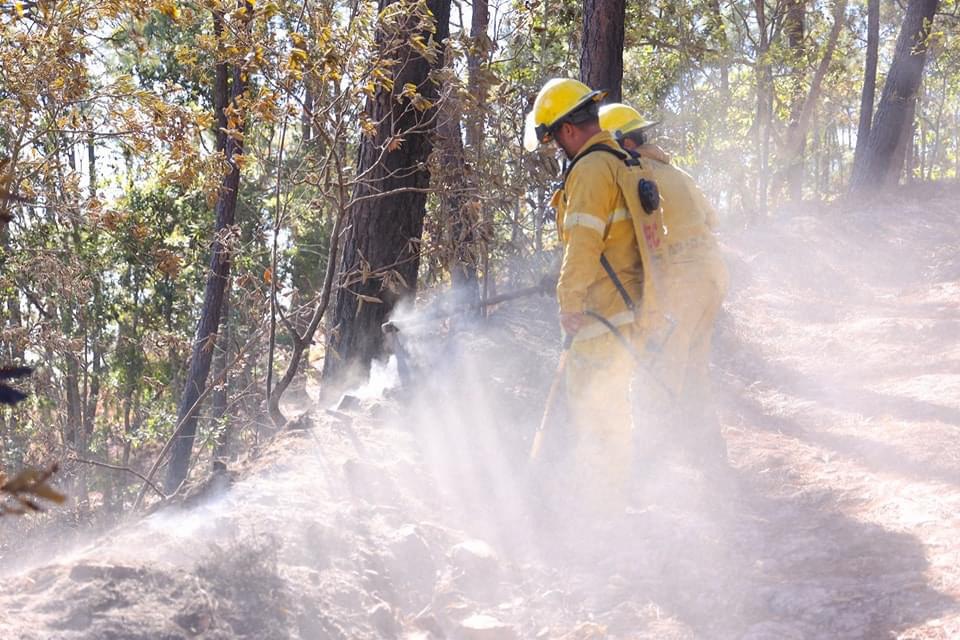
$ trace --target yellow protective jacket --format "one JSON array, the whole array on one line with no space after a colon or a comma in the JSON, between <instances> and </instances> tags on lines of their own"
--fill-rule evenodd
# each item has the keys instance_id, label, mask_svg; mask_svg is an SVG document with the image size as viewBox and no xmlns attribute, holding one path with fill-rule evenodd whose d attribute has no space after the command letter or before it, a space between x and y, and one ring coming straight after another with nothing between
<instances>
[{"instance_id":1,"label":"yellow protective jacket","mask_svg":"<svg viewBox=\"0 0 960 640\"><path fill-rule=\"evenodd\" d=\"M717 228L717 213L688 173L669 164L669 158L657 146L645 145L637 149L645 168L651 171L661 196L662 212L644 223L644 233L653 252L669 260L678 258L690 248L711 249L717 247L711 234Z\"/></svg>"},{"instance_id":2,"label":"yellow protective jacket","mask_svg":"<svg viewBox=\"0 0 960 640\"><path fill-rule=\"evenodd\" d=\"M566 313L596 312L618 328L634 323L634 314L628 308L617 288L600 263L600 255L604 254L632 300L639 306L642 289L643 271L641 258L630 215L615 177L624 161L609 152L592 152L576 158L561 190L555 194L552 203L556 210L558 230L563 247L563 256L557 288L560 311ZM610 133L601 132L589 139L580 153L597 144L604 144L615 150L621 149ZM595 321L577 333L576 341L597 337L609 332L601 323Z\"/></svg>"},{"instance_id":3,"label":"yellow protective jacket","mask_svg":"<svg viewBox=\"0 0 960 640\"><path fill-rule=\"evenodd\" d=\"M651 173L661 195L661 209L653 214L641 216L644 247L649 265L646 285L654 290L646 289L638 341L659 353L654 359L658 382L675 395L674 403L691 407L698 403L693 399L709 385L708 365L713 326L728 285L728 273L713 233L717 225L717 213L690 176L683 171L666 163L648 148L639 147L643 167Z\"/></svg>"}]
</instances>

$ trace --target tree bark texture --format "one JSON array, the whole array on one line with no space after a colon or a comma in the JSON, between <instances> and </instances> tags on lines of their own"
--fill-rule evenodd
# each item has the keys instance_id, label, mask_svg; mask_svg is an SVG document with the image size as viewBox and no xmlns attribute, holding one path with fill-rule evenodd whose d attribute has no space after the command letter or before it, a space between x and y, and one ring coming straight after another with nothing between
<instances>
[{"instance_id":1,"label":"tree bark texture","mask_svg":"<svg viewBox=\"0 0 960 640\"><path fill-rule=\"evenodd\" d=\"M867 142L871 128L874 107L879 44L880 0L868 0L867 46L864 75L864 83L862 93L854 165L862 164Z\"/></svg>"},{"instance_id":2,"label":"tree bark texture","mask_svg":"<svg viewBox=\"0 0 960 640\"><path fill-rule=\"evenodd\" d=\"M580 62L580 80L593 89L603 89L609 92L606 102L622 102L623 52L624 42L625 0L585 0L584 7L582 44Z\"/></svg>"},{"instance_id":3,"label":"tree bark texture","mask_svg":"<svg viewBox=\"0 0 960 640\"><path fill-rule=\"evenodd\" d=\"M171 449L171 456L165 480L165 491L174 492L187 476L198 421L198 404L205 390L217 338L217 333L225 303L232 258L229 235L231 228L234 224L240 178L240 170L233 157L243 153L243 122L237 122L233 128L240 133L239 137L218 135L229 170L223 178L215 209L216 217L209 269L205 286L202 310L193 344L188 375L178 409L177 428L178 433ZM227 92L228 64L223 62L217 64L214 99L218 116L226 123L225 107L244 93L246 82L240 67L230 65L229 72L233 79L228 101Z\"/></svg>"},{"instance_id":4,"label":"tree bark texture","mask_svg":"<svg viewBox=\"0 0 960 640\"><path fill-rule=\"evenodd\" d=\"M428 74L443 62L440 55L432 62L408 45L402 45L390 55L400 61L395 68L392 90L382 85L366 104L366 115L379 126L374 136L363 138L359 153L359 181L355 190L339 266L339 284L334 309L332 333L328 340L324 368L324 376L339 375L350 365L357 365L364 371L383 348L382 326L400 299L415 294L419 265L419 252L430 176L426 161L432 149L431 139L436 117L436 108L417 109L409 97L400 95L406 85L413 84L424 99L434 102L439 89ZM421 33L421 37L443 42L449 33L450 0L428 0L427 5L435 20L435 34ZM379 0L380 12L399 0ZM377 37L382 50L388 35L381 29Z\"/></svg>"},{"instance_id":5,"label":"tree bark texture","mask_svg":"<svg viewBox=\"0 0 960 640\"><path fill-rule=\"evenodd\" d=\"M897 180L903 165L903 155L895 151L902 146L906 120L914 110L918 89L921 83L928 44L927 40L939 0L910 0L897 42L894 57L884 86L863 154L857 158L860 162L855 163L850 185L851 192L861 192L868 189L881 187L891 181Z\"/></svg>"}]
</instances>

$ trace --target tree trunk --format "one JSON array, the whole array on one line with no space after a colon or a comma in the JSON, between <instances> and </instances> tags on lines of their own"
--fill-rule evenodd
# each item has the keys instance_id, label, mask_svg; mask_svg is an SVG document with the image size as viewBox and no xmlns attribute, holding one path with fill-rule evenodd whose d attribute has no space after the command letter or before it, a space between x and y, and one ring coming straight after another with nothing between
<instances>
[{"instance_id":1,"label":"tree trunk","mask_svg":"<svg viewBox=\"0 0 960 640\"><path fill-rule=\"evenodd\" d=\"M223 423L227 410L228 403L229 355L229 331L230 327L229 316L229 290L224 302L219 334L215 348L216 354L213 362L215 387L212 394L210 423L214 429L218 429L215 448L215 457L221 457L226 453L229 437L228 430L231 426Z\"/></svg>"},{"instance_id":2,"label":"tree trunk","mask_svg":"<svg viewBox=\"0 0 960 640\"><path fill-rule=\"evenodd\" d=\"M88 134L87 141L88 169L88 185L89 193L91 198L96 198L96 184L97 180L96 165L96 148L94 136L92 132Z\"/></svg>"},{"instance_id":3,"label":"tree trunk","mask_svg":"<svg viewBox=\"0 0 960 640\"><path fill-rule=\"evenodd\" d=\"M471 21L471 34L472 46L468 64L471 94L477 98L476 112L469 118L466 134L466 138L469 154L478 172L482 172L485 158L484 149L484 127L487 98L486 84L480 81L480 71L483 65L488 64L491 42L488 35L489 17L488 0L474 0ZM480 200L480 209L478 213L482 226L476 234L480 253L479 260L482 271L482 281L477 284L484 298L489 297L492 280L490 248L490 241L494 224L493 211ZM480 308L480 315L485 317L486 309ZM544 0L544 11L549 3Z\"/></svg>"},{"instance_id":4,"label":"tree trunk","mask_svg":"<svg viewBox=\"0 0 960 640\"><path fill-rule=\"evenodd\" d=\"M593 89L603 89L609 92L607 102L622 102L623 57L625 13L625 0L584 0L583 33L580 63L580 80Z\"/></svg>"},{"instance_id":5,"label":"tree trunk","mask_svg":"<svg viewBox=\"0 0 960 640\"><path fill-rule=\"evenodd\" d=\"M477 224L472 215L471 198L475 195L471 186L474 179L467 165L461 134L461 114L451 99L441 105L436 137L436 141L441 153L442 191L440 196L442 217L446 239L445 263L450 274L455 296L458 301L469 304L479 300L476 259L473 254Z\"/></svg>"},{"instance_id":6,"label":"tree trunk","mask_svg":"<svg viewBox=\"0 0 960 640\"><path fill-rule=\"evenodd\" d=\"M932 149L928 165L926 179L929 181L933 179L933 172L935 167L939 162L939 158L941 154L941 149L943 126L944 114L948 93L948 77L944 74L941 87L937 113L934 126ZM946 175L946 170L941 174Z\"/></svg>"},{"instance_id":7,"label":"tree trunk","mask_svg":"<svg viewBox=\"0 0 960 640\"><path fill-rule=\"evenodd\" d=\"M812 148L811 150L814 161L813 172L815 195L815 199L820 200L824 200L825 190L822 185L821 177L822 167L822 155L821 132L819 120L819 110L815 108L812 118Z\"/></svg>"},{"instance_id":8,"label":"tree trunk","mask_svg":"<svg viewBox=\"0 0 960 640\"><path fill-rule=\"evenodd\" d=\"M477 182L484 159L483 146L485 114L487 106L488 87L482 76L491 46L488 34L489 20L489 9L487 0L475 0L472 4L470 47L468 51L468 82L469 92L476 100L474 107L464 119L467 149L461 149L460 154L463 158L464 178L470 177L470 184L476 195L478 186ZM455 260L451 274L453 284L468 302L478 301L480 296L478 264L481 260L480 251L479 226L485 215L483 201L477 197L475 207L464 209L462 202L454 219L453 237L459 239L455 245ZM466 176L470 165L466 161L469 152L474 161L472 175Z\"/></svg>"},{"instance_id":9,"label":"tree trunk","mask_svg":"<svg viewBox=\"0 0 960 640\"><path fill-rule=\"evenodd\" d=\"M80 390L80 370L79 359L74 353L67 351L64 355L66 363L66 374L64 382L66 394L67 407L66 445L76 455L84 456L85 447L83 417L83 402ZM88 504L88 494L86 480L86 469L77 468L70 491L78 508L85 511Z\"/></svg>"},{"instance_id":10,"label":"tree trunk","mask_svg":"<svg viewBox=\"0 0 960 640\"><path fill-rule=\"evenodd\" d=\"M474 0L472 7L470 42L470 47L468 53L468 84L471 94L476 100L476 108L466 119L466 140L467 146L472 152L475 163L482 159L482 150L484 115L486 107L488 89L486 83L482 81L481 72L486 63L491 44L488 34L489 20L489 10L487 0Z\"/></svg>"},{"instance_id":11,"label":"tree trunk","mask_svg":"<svg viewBox=\"0 0 960 640\"><path fill-rule=\"evenodd\" d=\"M855 164L850 185L851 192L860 192L883 186L890 176L899 176L903 156L895 152L903 141L905 121L913 110L922 77L928 43L927 38L939 0L910 0L897 42L893 59L865 148L859 162Z\"/></svg>"},{"instance_id":12,"label":"tree trunk","mask_svg":"<svg viewBox=\"0 0 960 640\"><path fill-rule=\"evenodd\" d=\"M920 115L916 119L916 123L919 130L917 138L918 146L916 158L919 166L917 167L918 171L914 172L912 178L918 178L922 181L925 175L927 166L928 152L929 122L925 115L923 110L926 101L923 96L918 96L916 105Z\"/></svg>"},{"instance_id":13,"label":"tree trunk","mask_svg":"<svg viewBox=\"0 0 960 640\"><path fill-rule=\"evenodd\" d=\"M435 108L419 109L411 104L411 98L399 94L411 83L423 98L432 102L438 94L436 83L428 77L434 65L408 45L394 45L400 49L394 56L405 62L396 66L391 89L382 85L367 103L366 113L371 122L381 123L375 135L363 139L360 146L358 174L364 177L357 184L349 211L350 219L339 267L340 279L333 315L334 330L328 342L324 368L324 376L338 375L349 365L357 365L365 372L373 358L381 353L383 344L382 325L400 300L415 293L419 266L419 244L422 234L429 175L425 162L430 152ZM428 0L427 5L436 21L435 33L416 34L443 43L449 32L450 0ZM400 0L379 0L379 11L383 10ZM382 50L388 35L381 28L377 37ZM435 65L442 64L442 56L438 56Z\"/></svg>"},{"instance_id":14,"label":"tree trunk","mask_svg":"<svg viewBox=\"0 0 960 640\"><path fill-rule=\"evenodd\" d=\"M806 143L806 131L802 130L801 117L806 102L805 98L804 83L806 66L804 40L805 36L805 0L788 0L788 6L784 24L784 30L787 36L790 55L790 63L792 67L791 114L786 135L787 143L786 166L785 170L789 201L798 202L802 199L802 190L804 170L804 158Z\"/></svg>"},{"instance_id":15,"label":"tree trunk","mask_svg":"<svg viewBox=\"0 0 960 640\"><path fill-rule=\"evenodd\" d=\"M466 124L468 144L479 145L482 138L482 112L486 98L486 86L480 77L481 66L485 59L487 48L487 4L482 1L474 4L468 58L468 91L479 103L476 108L467 110L467 117L463 112L463 104L449 92L439 108L435 140L440 152L440 172L438 184L441 185L440 204L445 249L443 257L444 267L449 271L456 301L460 303L471 304L478 302L480 294L478 277L477 234L479 226L476 167L469 166L462 136L461 121ZM446 66L452 66L454 61L447 59ZM474 162L482 162L482 157L478 156Z\"/></svg>"},{"instance_id":16,"label":"tree trunk","mask_svg":"<svg viewBox=\"0 0 960 640\"><path fill-rule=\"evenodd\" d=\"M729 73L730 63L728 50L729 44L720 3L720 0L709 0L709 5L712 12L710 19L709 32L717 47L721 51L719 60L721 107L724 117L729 107L730 93Z\"/></svg>"},{"instance_id":17,"label":"tree trunk","mask_svg":"<svg viewBox=\"0 0 960 640\"><path fill-rule=\"evenodd\" d=\"M24 348L25 340L22 333L23 323L23 316L20 304L20 292L15 288L9 292L4 305L7 316L8 333L4 345L5 364L20 366L24 364ZM3 412L2 417L5 437L0 441L0 446L4 446L4 450L0 452L0 468L6 466L19 467L23 461L23 455L26 448L24 440L19 432L19 426L18 411ZM6 225L0 225L0 245L2 245L2 255L7 256L11 255L9 230Z\"/></svg>"},{"instance_id":18,"label":"tree trunk","mask_svg":"<svg viewBox=\"0 0 960 640\"><path fill-rule=\"evenodd\" d=\"M65 445L78 452L82 443L82 404L79 386L79 364L75 355L69 352L64 352L66 374L64 384L66 395L66 416Z\"/></svg>"},{"instance_id":19,"label":"tree trunk","mask_svg":"<svg viewBox=\"0 0 960 640\"><path fill-rule=\"evenodd\" d=\"M833 17L834 21L823 53L805 96L795 103L785 141L785 155L788 159L787 176L790 199L795 202L800 201L804 168L804 153L807 135L821 92L823 82L832 60L844 23L843 19L846 7L846 0L838 0L834 7Z\"/></svg>"},{"instance_id":20,"label":"tree trunk","mask_svg":"<svg viewBox=\"0 0 960 640\"><path fill-rule=\"evenodd\" d=\"M107 367L105 362L103 350L103 334L105 329L102 324L106 315L103 297L102 286L101 282L93 282L93 290L92 309L86 310L81 316L84 325L85 343L89 347L91 354L91 360L85 363L84 370L85 379L84 390L83 425L85 450L79 453L85 455L90 452L89 447L94 431L100 395L102 378Z\"/></svg>"},{"instance_id":21,"label":"tree trunk","mask_svg":"<svg viewBox=\"0 0 960 640\"><path fill-rule=\"evenodd\" d=\"M825 158L823 180L824 190L829 192L831 188L831 180L834 161L834 153L836 149L837 135L835 122L831 122L827 127L824 133L824 140Z\"/></svg>"},{"instance_id":22,"label":"tree trunk","mask_svg":"<svg viewBox=\"0 0 960 640\"><path fill-rule=\"evenodd\" d=\"M770 46L765 4L763 0L755 0L756 16L759 34L759 45L755 70L757 103L755 125L755 142L758 161L756 200L757 211L753 212L754 215L766 216L767 210L769 175L770 135L773 107L773 77L771 64L767 58Z\"/></svg>"},{"instance_id":23,"label":"tree trunk","mask_svg":"<svg viewBox=\"0 0 960 640\"><path fill-rule=\"evenodd\" d=\"M302 114L301 115L301 139L303 143L309 143L312 138L312 130L313 132L312 122L314 106L314 93L309 79L306 83Z\"/></svg>"},{"instance_id":24,"label":"tree trunk","mask_svg":"<svg viewBox=\"0 0 960 640\"><path fill-rule=\"evenodd\" d=\"M955 154L954 179L956 180L960 179L960 112L955 112L954 117Z\"/></svg>"},{"instance_id":25,"label":"tree trunk","mask_svg":"<svg viewBox=\"0 0 960 640\"><path fill-rule=\"evenodd\" d=\"M243 120L233 121L226 117L225 109L229 102L235 102L245 92L246 78L239 66L230 65L229 73L232 77L229 100L227 98L228 63L220 62L217 66L214 100L218 114L236 134L218 136L229 170L224 177L216 204L216 218L210 265L205 287L203 305L192 350L189 371L178 410L177 437L171 449L171 457L165 481L166 492L174 492L187 476L197 424L197 407L205 389L225 300L231 265L231 247L227 236L234 223L240 178L240 170L233 157L243 153ZM217 33L222 33L222 19L217 15L215 22Z\"/></svg>"},{"instance_id":26,"label":"tree trunk","mask_svg":"<svg viewBox=\"0 0 960 640\"><path fill-rule=\"evenodd\" d=\"M894 151L890 169L883 182L884 186L896 186L901 178L908 182L912 181L916 155L915 151L916 123L916 113L918 106L918 100L911 101L906 115L903 121L900 141Z\"/></svg>"},{"instance_id":27,"label":"tree trunk","mask_svg":"<svg viewBox=\"0 0 960 640\"><path fill-rule=\"evenodd\" d=\"M876 78L878 59L880 11L880 0L868 0L867 48L865 65L863 90L861 96L861 101L854 163L855 167L864 162L863 158L871 128L875 96Z\"/></svg>"}]
</instances>

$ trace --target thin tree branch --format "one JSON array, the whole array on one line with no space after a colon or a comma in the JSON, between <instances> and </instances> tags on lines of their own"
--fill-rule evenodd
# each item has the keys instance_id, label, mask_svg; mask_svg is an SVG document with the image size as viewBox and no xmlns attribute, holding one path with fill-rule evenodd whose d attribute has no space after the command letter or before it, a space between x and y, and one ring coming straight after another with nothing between
<instances>
[{"instance_id":1,"label":"thin tree branch","mask_svg":"<svg viewBox=\"0 0 960 640\"><path fill-rule=\"evenodd\" d=\"M84 459L74 456L66 458L68 461L80 463L129 473L141 479L161 497L161 499L166 500L168 496L154 483L149 478L137 471L129 467L110 464L94 460Z\"/></svg>"}]
</instances>

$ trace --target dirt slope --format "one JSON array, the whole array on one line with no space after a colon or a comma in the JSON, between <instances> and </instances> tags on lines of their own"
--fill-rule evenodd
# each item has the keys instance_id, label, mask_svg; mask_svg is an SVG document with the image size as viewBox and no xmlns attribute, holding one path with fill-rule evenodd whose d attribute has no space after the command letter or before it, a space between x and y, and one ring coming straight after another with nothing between
<instances>
[{"instance_id":1,"label":"dirt slope","mask_svg":"<svg viewBox=\"0 0 960 640\"><path fill-rule=\"evenodd\" d=\"M702 638L707 639L960 638L960 440L960 232L956 224L956 190L944 189L902 193L880 206L810 212L725 236L734 283L717 338L718 401L735 471L732 483L718 486L691 469L666 462L647 498L608 539L585 535L575 541L526 511L519 467L557 356L552 304L544 299L502 309L482 335L468 329L454 338L430 328L409 327L410 347L432 373L428 389L407 409L390 401L366 402L337 416L314 407L315 430L284 433L260 458L243 466L232 486L216 487L189 509L169 508L57 556L49 565L5 577L0 603L0 638L50 639L323 638Z\"/></svg>"},{"instance_id":2,"label":"dirt slope","mask_svg":"<svg viewBox=\"0 0 960 640\"><path fill-rule=\"evenodd\" d=\"M956 188L908 193L857 211L833 210L829 216L801 217L733 239L734 270L738 285L727 306L731 314L719 341L725 425L734 456L758 501L755 534L763 542L755 560L761 567L750 590L777 623L769 637L960 638L957 528L960 498L960 237L956 223Z\"/></svg>"}]
</instances>

